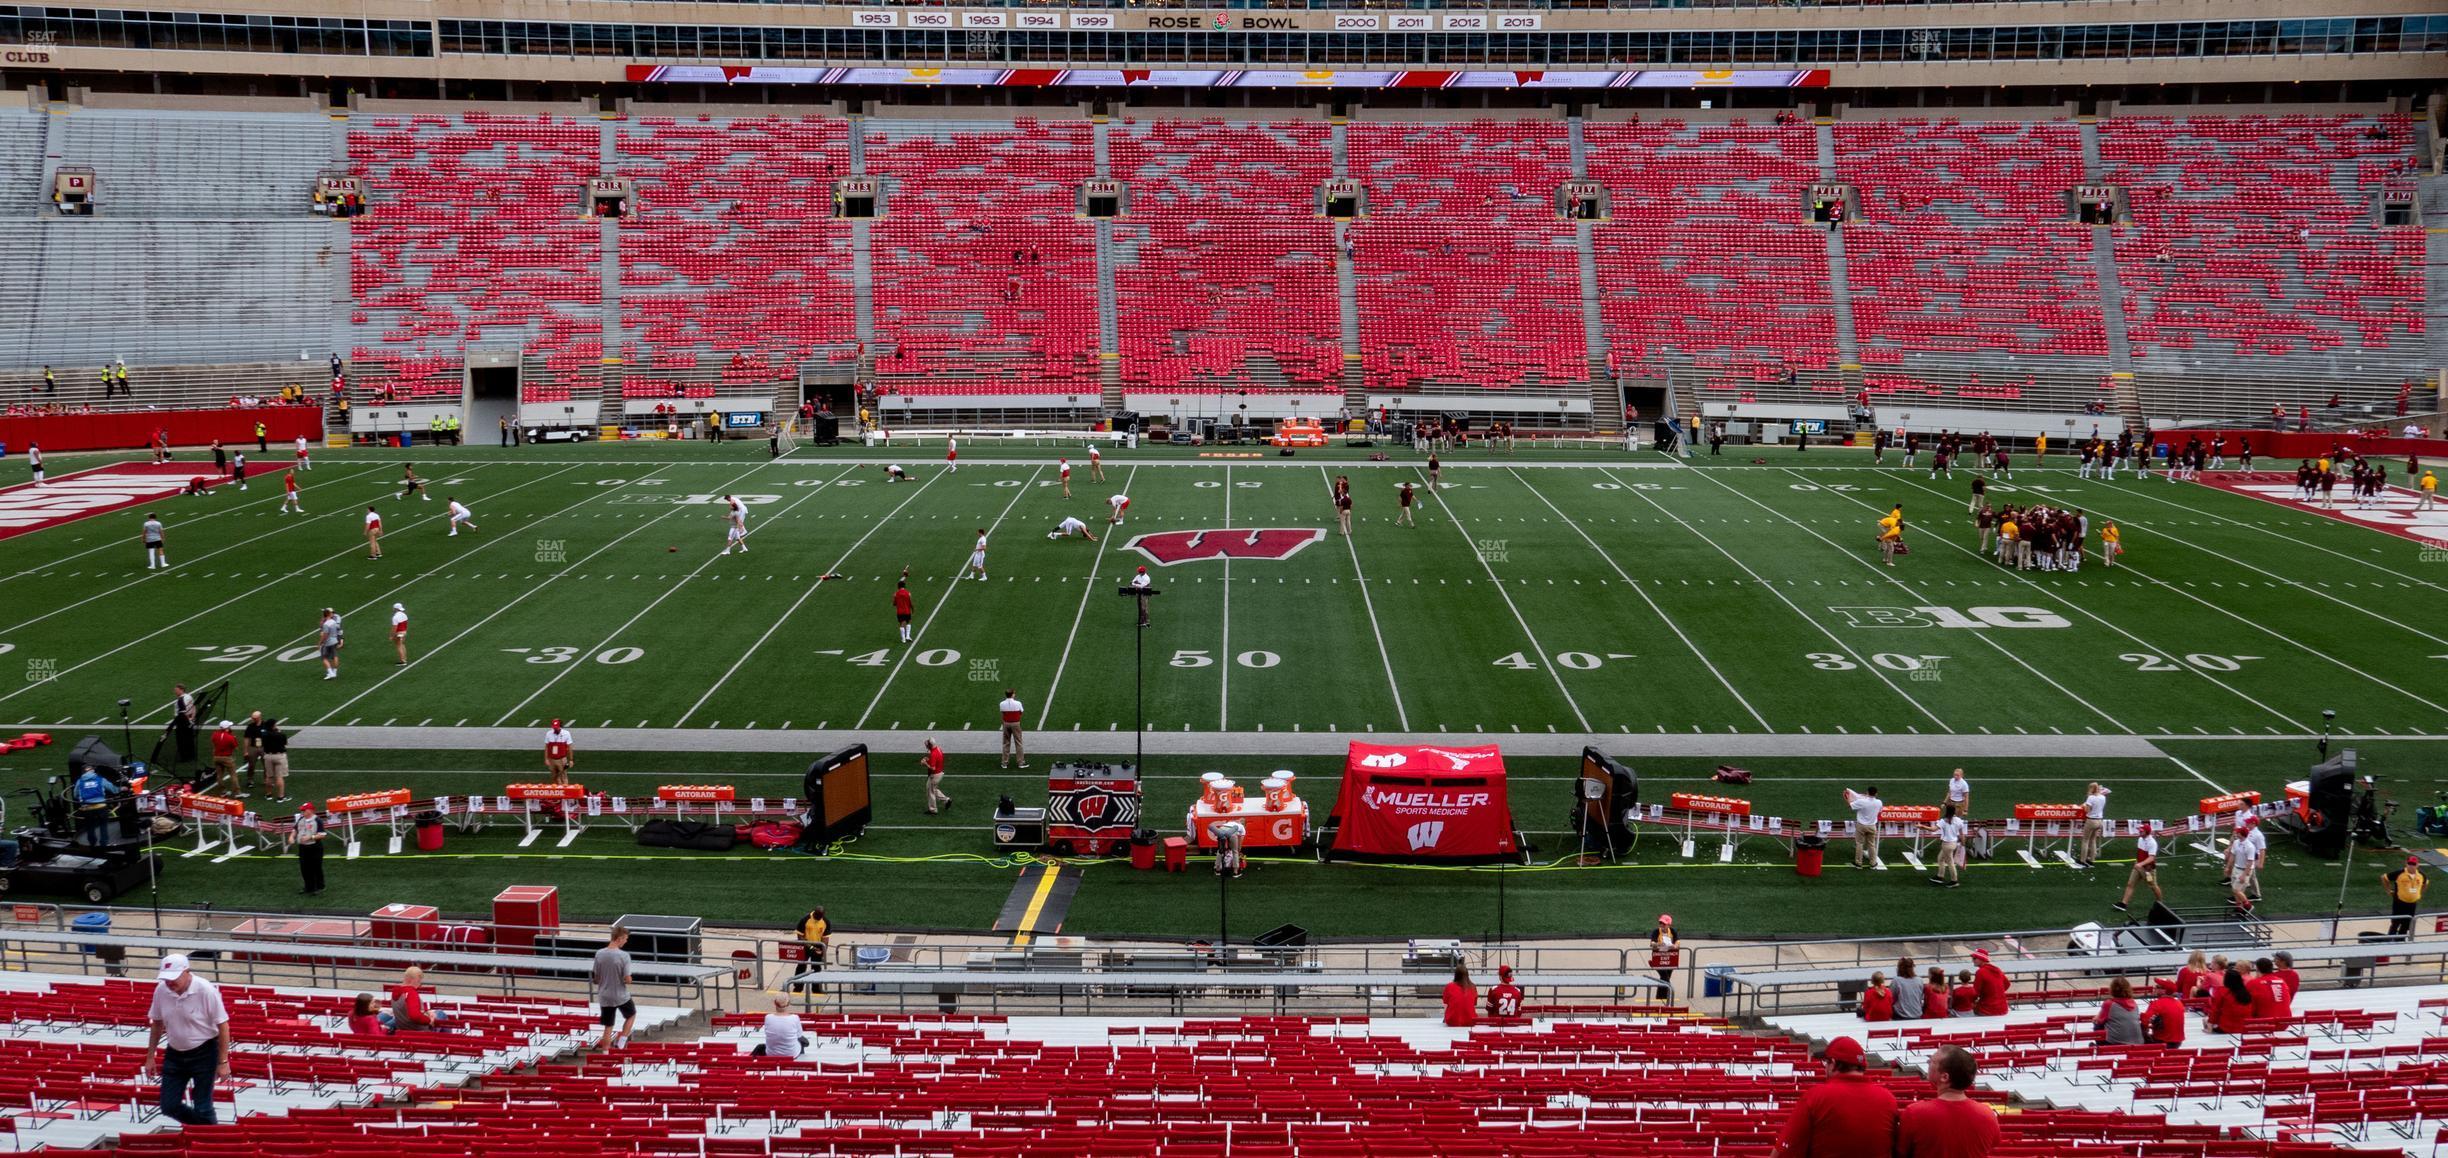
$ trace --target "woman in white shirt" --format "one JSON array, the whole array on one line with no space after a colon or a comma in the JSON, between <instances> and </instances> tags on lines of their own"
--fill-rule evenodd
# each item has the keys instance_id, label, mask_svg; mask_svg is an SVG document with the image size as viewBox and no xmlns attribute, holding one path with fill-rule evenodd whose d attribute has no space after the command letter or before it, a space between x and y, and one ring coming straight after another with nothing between
<instances>
[{"instance_id":1,"label":"woman in white shirt","mask_svg":"<svg viewBox=\"0 0 2448 1158\"><path fill-rule=\"evenodd\" d=\"M762 1026L762 1042L750 1051L752 1055L787 1060L795 1060L805 1047L804 1031L800 1017L789 1010L790 996L780 993L772 994L773 1011L765 1016Z\"/></svg>"},{"instance_id":2,"label":"woman in white shirt","mask_svg":"<svg viewBox=\"0 0 2448 1158\"><path fill-rule=\"evenodd\" d=\"M1952 888L1960 886L1960 872L1965 860L1965 840L1969 825L1959 811L1954 801L1950 799L1942 808L1942 816L1930 827L1939 842L1936 871L1929 879L1935 885Z\"/></svg>"},{"instance_id":3,"label":"woman in white shirt","mask_svg":"<svg viewBox=\"0 0 2448 1158\"><path fill-rule=\"evenodd\" d=\"M1953 805L1958 816L1967 820L1971 814L1970 801L1972 791L1961 767L1953 770L1952 776L1946 786L1945 802Z\"/></svg>"}]
</instances>

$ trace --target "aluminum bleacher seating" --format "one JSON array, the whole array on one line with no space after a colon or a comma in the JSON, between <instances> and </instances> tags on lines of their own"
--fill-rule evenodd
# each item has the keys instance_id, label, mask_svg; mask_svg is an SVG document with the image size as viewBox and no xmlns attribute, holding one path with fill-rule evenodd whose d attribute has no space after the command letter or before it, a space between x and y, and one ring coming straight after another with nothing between
<instances>
[{"instance_id":1,"label":"aluminum bleacher seating","mask_svg":"<svg viewBox=\"0 0 2448 1158\"><path fill-rule=\"evenodd\" d=\"M2211 1033L2195 1013L2181 1047L2103 1045L2091 1023L2101 1000L2096 994L2077 1004L2020 1005L2006 1016L1870 1023L1848 1014L1770 1017L1769 1027L1812 1040L1848 1034L1861 1039L1875 1061L1910 1065L1941 1043L1973 1047L1983 1059L1982 1088L2062 1110L2164 1119L2172 1137L2199 1130L2237 1131L2274 1151L2292 1145L2429 1150L2448 1126L2448 1034L2441 1021L2448 999L2437 985L2308 991L2296 995L2294 1021L2256 1023L2244 1034Z\"/></svg>"},{"instance_id":2,"label":"aluminum bleacher seating","mask_svg":"<svg viewBox=\"0 0 2448 1158\"><path fill-rule=\"evenodd\" d=\"M850 174L847 121L824 117L688 119L649 116L623 123L618 131L619 171L633 180L640 210L620 221L620 356L650 372L624 384L627 397L669 397L664 372L693 368L717 372L725 387L749 388L794 380L804 362L848 362L857 356L849 224L832 216L833 181Z\"/></svg>"},{"instance_id":3,"label":"aluminum bleacher seating","mask_svg":"<svg viewBox=\"0 0 2448 1158\"><path fill-rule=\"evenodd\" d=\"M369 117L350 128L350 166L368 181L369 214L350 220L355 341L350 363L367 380L389 380L406 396L458 394L460 354L467 347L514 344L530 355L584 358L602 342L601 232L596 222L581 219L586 183L598 170L599 129L569 117L470 114Z\"/></svg>"},{"instance_id":4,"label":"aluminum bleacher seating","mask_svg":"<svg viewBox=\"0 0 2448 1158\"><path fill-rule=\"evenodd\" d=\"M2385 189L2412 189L2417 165L2410 118L2397 115L2296 115L2118 117L2100 122L2100 147L2107 180L2128 188L2133 222L2117 238L2118 267L2137 367L2182 372L2207 360L2217 367L2345 378L2376 364L2414 366L2422 356L2424 236L2421 227L2374 225L2376 199Z\"/></svg>"},{"instance_id":5,"label":"aluminum bleacher seating","mask_svg":"<svg viewBox=\"0 0 2448 1158\"><path fill-rule=\"evenodd\" d=\"M255 1145L279 1117L330 1108L378 1108L452 1097L474 1084L571 1052L595 1034L593 1010L570 1002L529 998L433 996L428 1002L451 1018L443 1031L359 1036L346 1027L353 995L337 991L224 984L233 1035L232 1078L217 1085L216 1104L224 1122ZM10 972L0 975L0 1051L11 1060L0 1080L0 1149L83 1148L115 1137L123 1150L185 1144L153 1135L176 1128L157 1113L155 1085L139 1080L152 982ZM670 1007L641 1007L640 1027L662 1029L683 1015ZM207 1144L198 1153L221 1153Z\"/></svg>"},{"instance_id":6,"label":"aluminum bleacher seating","mask_svg":"<svg viewBox=\"0 0 2448 1158\"><path fill-rule=\"evenodd\" d=\"M868 121L865 145L866 171L886 181L884 214L870 229L878 380L905 393L1016 394L1100 394L1095 231L1078 214L1079 185L1096 173L1091 128L1086 121L1044 121L1022 118L1012 121Z\"/></svg>"},{"instance_id":7,"label":"aluminum bleacher seating","mask_svg":"<svg viewBox=\"0 0 2448 1158\"><path fill-rule=\"evenodd\" d=\"M1563 220L1553 198L1572 173L1566 127L1557 120L1353 123L1346 130L1350 174L1365 184L1366 215L1347 230L1355 271L1364 382L1370 390L1412 390L1428 384L1498 388L1576 386L1590 380L1574 228Z\"/></svg>"},{"instance_id":8,"label":"aluminum bleacher seating","mask_svg":"<svg viewBox=\"0 0 2448 1158\"><path fill-rule=\"evenodd\" d=\"M1836 326L1824 240L1804 216L1808 186L1818 178L1813 130L1808 124L1692 124L1666 120L1585 124L1586 172L1612 194L1611 219L1592 234L1602 318L1618 372L1668 366L1691 370L1705 392L1774 389L1790 383L1840 395Z\"/></svg>"},{"instance_id":9,"label":"aluminum bleacher seating","mask_svg":"<svg viewBox=\"0 0 2448 1158\"><path fill-rule=\"evenodd\" d=\"M1899 366L1917 354L1992 355L2080 360L2092 375L2105 371L2108 350L2089 227L2071 220L2066 194L2084 179L2079 127L2069 121L1960 122L1952 120L1873 120L1835 125L1836 176L1862 190L1860 214L1843 226L1850 297L1863 366Z\"/></svg>"},{"instance_id":10,"label":"aluminum bleacher seating","mask_svg":"<svg viewBox=\"0 0 2448 1158\"><path fill-rule=\"evenodd\" d=\"M1318 213L1317 190L1332 175L1327 126L1318 122L1253 123L1160 119L1119 121L1111 134L1112 172L1132 190L1128 215L1115 225L1115 301L1124 388L1171 391L1270 390L1303 386L1340 391L1342 367L1333 226Z\"/></svg>"}]
</instances>

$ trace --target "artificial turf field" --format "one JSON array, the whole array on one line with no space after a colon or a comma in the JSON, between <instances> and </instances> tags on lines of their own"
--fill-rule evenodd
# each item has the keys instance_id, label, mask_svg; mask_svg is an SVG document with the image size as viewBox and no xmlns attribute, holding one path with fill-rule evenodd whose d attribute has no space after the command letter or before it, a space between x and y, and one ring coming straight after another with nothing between
<instances>
[{"instance_id":1,"label":"artificial turf field","mask_svg":"<svg viewBox=\"0 0 2448 1158\"><path fill-rule=\"evenodd\" d=\"M1322 816L1344 738L1446 732L1549 753L1595 741L1641 768L1646 799L1700 783L1721 758L1753 768L1762 813L1841 817L1840 785L1880 784L1890 803L1934 802L1948 767L1967 766L1983 816L2019 800L2069 801L2094 777L2117 786L2113 815L2179 817L2217 789L2277 790L2308 767L2326 708L2402 803L2430 803L2448 725L2446 571L2418 542L2196 485L2078 479L2022 461L1996 501L2046 498L2119 523L2129 550L2116 570L2006 573L1972 552L1967 480L1872 467L1858 451L1770 452L1688 465L1656 455L1455 452L1412 528L1393 525L1395 483L1425 481L1414 456L1204 459L1166 448L1107 454L1102 486L1074 453L1073 500L1062 500L1051 448L973 446L957 474L912 451L913 483L884 484L879 452L812 450L769 461L760 442L318 452L300 517L278 515L278 479L162 504L175 568L143 570L133 509L0 541L0 646L26 673L0 689L0 725L115 734L119 697L134 697L138 722L165 720L171 683L231 682L231 715L260 707L297 731L297 784L316 795L382 787L470 793L541 772L530 751L405 751L345 728L536 728L558 716L579 729L580 780L612 791L705 777L786 791L813 750L803 733L855 731L885 753L914 750L922 734L991 733L1002 687L1016 686L1043 747L1127 756L1133 719L1133 611L1110 593L1141 562L1134 534L1319 530L1283 559L1222 558L1160 566L1145 666L1153 818L1178 817L1198 772L1295 768ZM339 866L320 906L348 912L403 899L474 911L503 883L562 883L572 912L685 911L728 920L781 920L821 902L847 927L984 928L1012 878L983 855L992 797L1041 792L1042 768L1000 777L990 756L952 757L953 812L923 817L911 760L884 756L875 827L846 860L645 853L600 832L551 857L491 831L406 867L382 857ZM1798 883L1765 841L1724 866L1651 835L1624 867L1515 873L1506 884L1510 934L1641 929L1659 908L1703 932L1762 934L2052 925L2104 916L2123 871L1979 867L1964 889L1939 894L1906 870ZM1297 919L1325 936L1493 933L1494 874L1275 864L1235 896L1236 931ZM1069 915L1070 932L1196 934L1213 929L1212 885L1097 867ZM287 865L180 861L163 900L296 908ZM1515 755L1514 812L1549 862L1560 856L1570 759ZM2329 913L2340 876L2281 842L2268 880L2273 912ZM352 632L339 680L323 681L309 645L317 609L339 607ZM1891 571L1870 549L1873 519L1903 502L1915 551ZM750 496L751 551L723 558L719 493ZM898 646L889 595L909 567L918 641ZM393 601L411 611L411 664L395 667L383 633ZM1328 478L1354 479L1354 536L1334 534ZM385 559L368 562L357 526L368 502L386 515ZM955 581L979 527L991 536L989 581ZM2170 897L2207 905L2216 891L2179 857ZM481 530L446 539L443 495L470 504ZM433 481L434 502L395 499L403 460ZM1100 543L1045 537L1066 512L1088 520ZM1129 523L1108 532L1103 498L1130 494ZM2375 906L2378 885L2349 891L2350 910ZM10 779L50 768L18 753Z\"/></svg>"}]
</instances>

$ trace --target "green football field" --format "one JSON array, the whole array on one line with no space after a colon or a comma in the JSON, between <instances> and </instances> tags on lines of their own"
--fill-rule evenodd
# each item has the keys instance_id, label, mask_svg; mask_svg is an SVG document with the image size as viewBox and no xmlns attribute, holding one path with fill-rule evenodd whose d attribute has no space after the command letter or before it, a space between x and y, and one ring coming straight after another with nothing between
<instances>
[{"instance_id":1,"label":"green football field","mask_svg":"<svg viewBox=\"0 0 2448 1158\"><path fill-rule=\"evenodd\" d=\"M819 744L853 732L886 754L868 860L796 860L743 883L735 860L662 856L642 882L633 846L594 832L550 862L493 831L396 871L379 855L335 871L334 909L422 889L448 908L475 909L503 881L564 881L582 913L672 909L777 921L821 893L856 925L984 928L1010 886L1011 868L984 860L899 861L986 853L982 819L994 795L1042 793L1042 769L1003 776L986 750L1003 688L1017 688L1042 752L1129 755L1134 718L1134 610L1114 589L1145 564L1161 589L1143 642L1151 814L1178 817L1199 771L1295 769L1322 814L1345 739L1447 733L1514 745L1514 811L1534 839L1561 826L1572 750L1593 742L1641 768L1650 801L1728 761L1755 769L1761 811L1841 817L1840 786L1881 782L1890 803L1933 802L1949 766L1972 768L1984 815L2017 800L2070 800L2090 777L2118 783L2117 815L2182 817L2200 796L2301 778L2328 710L2402 804L2430 804L2448 724L2448 571L2413 541L2197 485L2081 481L2022 462L1994 496L2076 506L2122 527L2128 551L2116 569L2008 573L1973 552L1966 472L1938 481L1838 451L1682 463L1655 455L1456 452L1411 527L1395 525L1397 483L1427 481L1414 455L1203 458L1170 448L1108 453L1099 484L1076 449L1071 499L1056 484L1055 449L972 445L956 474L933 452L810 450L768 461L762 443L317 452L302 516L278 514L278 482L161 503L175 567L144 570L131 509L0 541L0 725L117 737L120 697L158 730L175 682L230 685L229 715L260 708L298 732L300 780L315 794L398 786L469 793L540 773L530 742L474 729L537 729L556 716L578 728L582 780L610 790L702 776L787 790ZM1818 881L1811 889L1917 889L1909 906L1804 904L1764 841L1724 865L1653 833L1626 867L1520 875L1506 887L1512 933L1638 928L1661 906L1757 934L2046 924L2101 915L2123 872L1986 868L2028 902L2005 910L1970 885L1937 903L1909 871ZM1292 909L1328 934L1476 934L1493 927L1491 875L1286 864L1262 872L1279 904L1250 900L1253 929ZM1098 866L1070 914L1074 932L1196 933L1212 927L1211 886ZM279 864L181 862L175 898L294 905ZM925 818L903 752L968 731L951 764L960 810ZM2286 848L2270 879L2281 910L2329 913L2339 874ZM323 606L339 608L350 631L340 679L322 680L311 632ZM1875 557L1873 520L1903 503L1913 552L1890 570ZM724 493L751 503L749 552L722 556ZM907 567L918 638L898 644L890 594ZM1349 539L1335 533L1329 482L1350 475L1357 513ZM385 633L393 602L411 613L410 663L396 666ZM368 503L385 516L385 558L369 562L359 530ZM991 540L987 581L958 579L980 528ZM433 502L396 497L403 460L432 481ZM479 530L445 536L446 495L472 506ZM1099 542L1047 538L1067 513L1086 519ZM17 784L55 762L40 751L8 759ZM1111 494L1132 498L1125 526L1105 524ZM886 484L884 462L909 465L914 481Z\"/></svg>"}]
</instances>

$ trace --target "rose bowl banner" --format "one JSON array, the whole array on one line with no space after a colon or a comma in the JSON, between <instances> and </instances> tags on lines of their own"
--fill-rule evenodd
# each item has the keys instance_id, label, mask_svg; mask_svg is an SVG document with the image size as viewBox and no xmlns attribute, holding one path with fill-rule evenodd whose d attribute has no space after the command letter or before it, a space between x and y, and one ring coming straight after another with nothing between
<instances>
[{"instance_id":1,"label":"rose bowl banner","mask_svg":"<svg viewBox=\"0 0 2448 1158\"><path fill-rule=\"evenodd\" d=\"M1355 742L1350 745L1345 773L1329 824L1333 831L1324 858L1404 863L1474 863L1518 859L1521 844L1510 813L1502 755L1496 747L1382 746Z\"/></svg>"},{"instance_id":2,"label":"rose bowl banner","mask_svg":"<svg viewBox=\"0 0 2448 1158\"><path fill-rule=\"evenodd\" d=\"M623 65L625 79L632 83L1029 87L1442 89L1449 88L1597 89L1602 88L1823 88L1829 84L1829 70L1517 70L1495 71L1443 70L1377 71L1305 70L1062 69L827 67L784 65L691 65Z\"/></svg>"}]
</instances>

